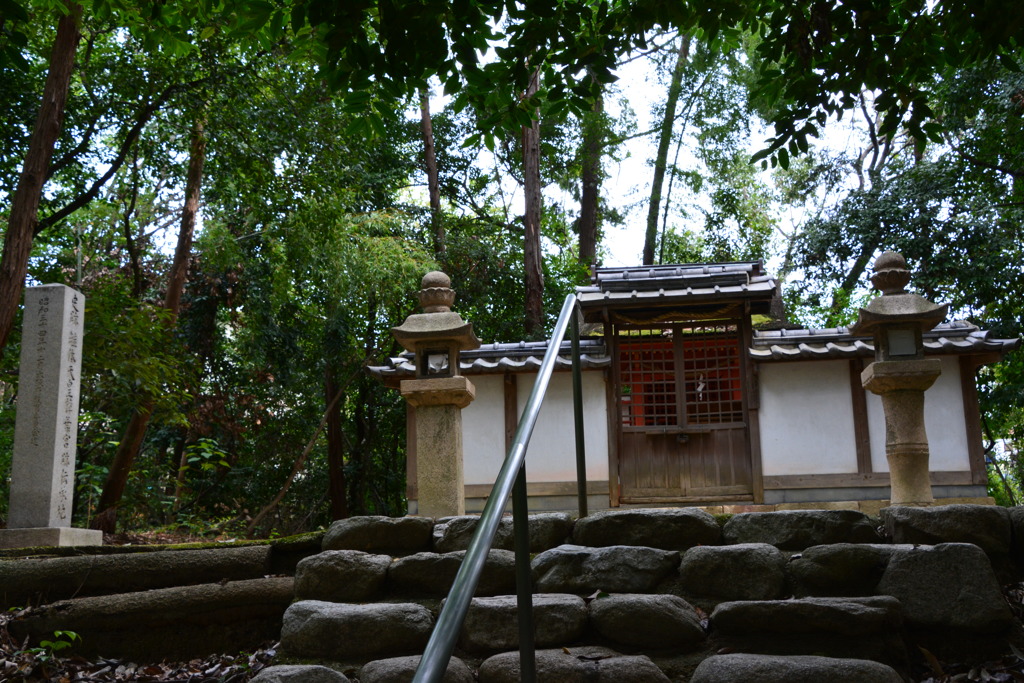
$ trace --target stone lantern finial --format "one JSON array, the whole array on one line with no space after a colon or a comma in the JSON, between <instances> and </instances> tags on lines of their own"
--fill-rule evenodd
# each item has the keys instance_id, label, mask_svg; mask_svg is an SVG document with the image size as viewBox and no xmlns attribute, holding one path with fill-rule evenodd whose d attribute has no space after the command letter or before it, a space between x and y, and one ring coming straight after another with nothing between
<instances>
[{"instance_id":1,"label":"stone lantern finial","mask_svg":"<svg viewBox=\"0 0 1024 683\"><path fill-rule=\"evenodd\" d=\"M873 265L874 275L870 278L874 288L880 291L885 295L905 294L905 289L910 280L911 274L907 267L906 259L901 254L891 251L884 251L875 261Z\"/></svg>"},{"instance_id":2,"label":"stone lantern finial","mask_svg":"<svg viewBox=\"0 0 1024 683\"><path fill-rule=\"evenodd\" d=\"M857 322L849 329L852 334L860 336L874 336L875 342L876 360L889 360L892 355L903 356L911 355L920 359L924 359L922 334L943 321L948 313L948 305L937 305L917 294L905 291L911 276L904 257L897 252L887 251L879 255L873 265L872 285L883 294L871 300L866 307L860 309ZM914 338L907 343L914 347L908 350L905 344L889 345L893 334L889 331L897 328L903 329Z\"/></svg>"},{"instance_id":3,"label":"stone lantern finial","mask_svg":"<svg viewBox=\"0 0 1024 683\"><path fill-rule=\"evenodd\" d=\"M425 313L445 313L450 311L455 298L455 291L451 289L451 281L448 275L440 271L431 271L424 276L421 282L421 289L418 294L419 302Z\"/></svg>"},{"instance_id":4,"label":"stone lantern finial","mask_svg":"<svg viewBox=\"0 0 1024 683\"><path fill-rule=\"evenodd\" d=\"M423 313L410 315L401 326L392 328L393 336L405 349L414 353L416 358L416 375L420 378L431 376L454 376L459 374L459 351L479 348L480 342L473 332L472 324L464 321L458 313L451 310L451 305L454 301L455 293L450 287L451 280L444 272L432 271L423 277L418 297Z\"/></svg>"}]
</instances>

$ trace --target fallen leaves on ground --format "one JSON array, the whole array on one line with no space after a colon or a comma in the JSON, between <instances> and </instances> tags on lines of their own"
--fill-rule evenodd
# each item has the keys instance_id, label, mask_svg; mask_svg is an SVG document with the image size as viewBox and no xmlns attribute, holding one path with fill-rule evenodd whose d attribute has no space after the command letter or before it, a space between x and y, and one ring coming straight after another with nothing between
<instances>
[{"instance_id":1,"label":"fallen leaves on ground","mask_svg":"<svg viewBox=\"0 0 1024 683\"><path fill-rule=\"evenodd\" d=\"M17 610L0 615L0 681L30 681L34 683L73 683L131 681L155 683L179 682L200 683L243 683L270 664L276 655L277 644L271 644L254 652L234 655L221 654L179 662L141 663L99 657L92 660L75 655L64 657L45 648L29 646L28 642L18 643L11 636L6 625L16 616Z\"/></svg>"},{"instance_id":2,"label":"fallen leaves on ground","mask_svg":"<svg viewBox=\"0 0 1024 683\"><path fill-rule=\"evenodd\" d=\"M1024 683L1024 660L1014 655L979 665L959 664L944 664L939 672L931 671L923 677L914 677L913 680L919 683L945 683L972 682L1011 683Z\"/></svg>"}]
</instances>

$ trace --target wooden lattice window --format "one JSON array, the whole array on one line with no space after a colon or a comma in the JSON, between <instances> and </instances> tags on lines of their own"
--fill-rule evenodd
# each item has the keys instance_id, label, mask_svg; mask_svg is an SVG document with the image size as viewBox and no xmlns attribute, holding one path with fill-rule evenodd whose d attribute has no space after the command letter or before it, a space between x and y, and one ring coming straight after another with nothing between
<instances>
[{"instance_id":1,"label":"wooden lattice window","mask_svg":"<svg viewBox=\"0 0 1024 683\"><path fill-rule=\"evenodd\" d=\"M681 341L686 392L686 419L689 424L700 424L742 421L742 384L741 380L738 331L735 325L718 324L696 326L682 330Z\"/></svg>"},{"instance_id":2,"label":"wooden lattice window","mask_svg":"<svg viewBox=\"0 0 1024 683\"><path fill-rule=\"evenodd\" d=\"M629 330L635 333L628 342L620 342L620 361L622 394L621 399L623 424L631 427L678 426L678 411L675 372L675 357L672 340L651 335L645 336L640 335L641 330Z\"/></svg>"},{"instance_id":3,"label":"wooden lattice window","mask_svg":"<svg viewBox=\"0 0 1024 683\"><path fill-rule=\"evenodd\" d=\"M620 400L622 425L627 428L683 427L689 425L742 422L742 382L738 325L733 322L716 322L710 323L692 323L658 327L626 326L618 328Z\"/></svg>"}]
</instances>

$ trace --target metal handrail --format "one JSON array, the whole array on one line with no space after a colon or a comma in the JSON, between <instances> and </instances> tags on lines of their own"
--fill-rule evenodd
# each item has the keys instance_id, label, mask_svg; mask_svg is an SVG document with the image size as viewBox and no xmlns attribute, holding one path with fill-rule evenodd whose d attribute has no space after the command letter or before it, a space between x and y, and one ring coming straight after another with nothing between
<instances>
[{"instance_id":1,"label":"metal handrail","mask_svg":"<svg viewBox=\"0 0 1024 683\"><path fill-rule=\"evenodd\" d=\"M427 645L413 680L414 683L435 683L443 677L491 547L506 503L518 476L522 483L517 498L525 502L525 476L523 476L526 451L545 396L562 341L578 304L575 294L568 294L554 328L534 386L525 407L511 445L488 498L460 567ZM574 323L573 330L575 339L573 359L574 379L574 401L581 402L582 396L575 391L579 381L578 327ZM578 411L581 417L577 422L577 458L581 458L582 426L582 412ZM521 671L525 674L528 667L524 666L521 637ZM581 515L585 515L585 497L581 503ZM581 485L581 495L585 495L585 480Z\"/></svg>"}]
</instances>

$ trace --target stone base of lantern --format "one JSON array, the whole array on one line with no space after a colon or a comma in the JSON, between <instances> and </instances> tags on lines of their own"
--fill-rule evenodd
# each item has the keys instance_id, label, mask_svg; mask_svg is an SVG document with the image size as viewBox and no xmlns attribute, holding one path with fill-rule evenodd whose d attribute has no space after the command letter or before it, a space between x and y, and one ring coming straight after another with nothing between
<instances>
[{"instance_id":1,"label":"stone base of lantern","mask_svg":"<svg viewBox=\"0 0 1024 683\"><path fill-rule=\"evenodd\" d=\"M461 410L475 398L475 388L464 376L444 378L405 380L400 383L401 393L416 410L416 434L418 515L436 517L465 515L462 427Z\"/></svg>"},{"instance_id":2,"label":"stone base of lantern","mask_svg":"<svg viewBox=\"0 0 1024 683\"><path fill-rule=\"evenodd\" d=\"M42 527L38 528L0 529L0 548L56 547L71 546L94 546L103 544L103 533L97 530L66 527Z\"/></svg>"},{"instance_id":3,"label":"stone base of lantern","mask_svg":"<svg viewBox=\"0 0 1024 683\"><path fill-rule=\"evenodd\" d=\"M924 393L941 374L941 362L935 359L901 361L878 361L868 366L862 373L863 387L881 396L885 416L886 432L886 453L890 471L891 493L891 506L927 506L935 504L929 474L929 450L924 418Z\"/></svg>"}]
</instances>

